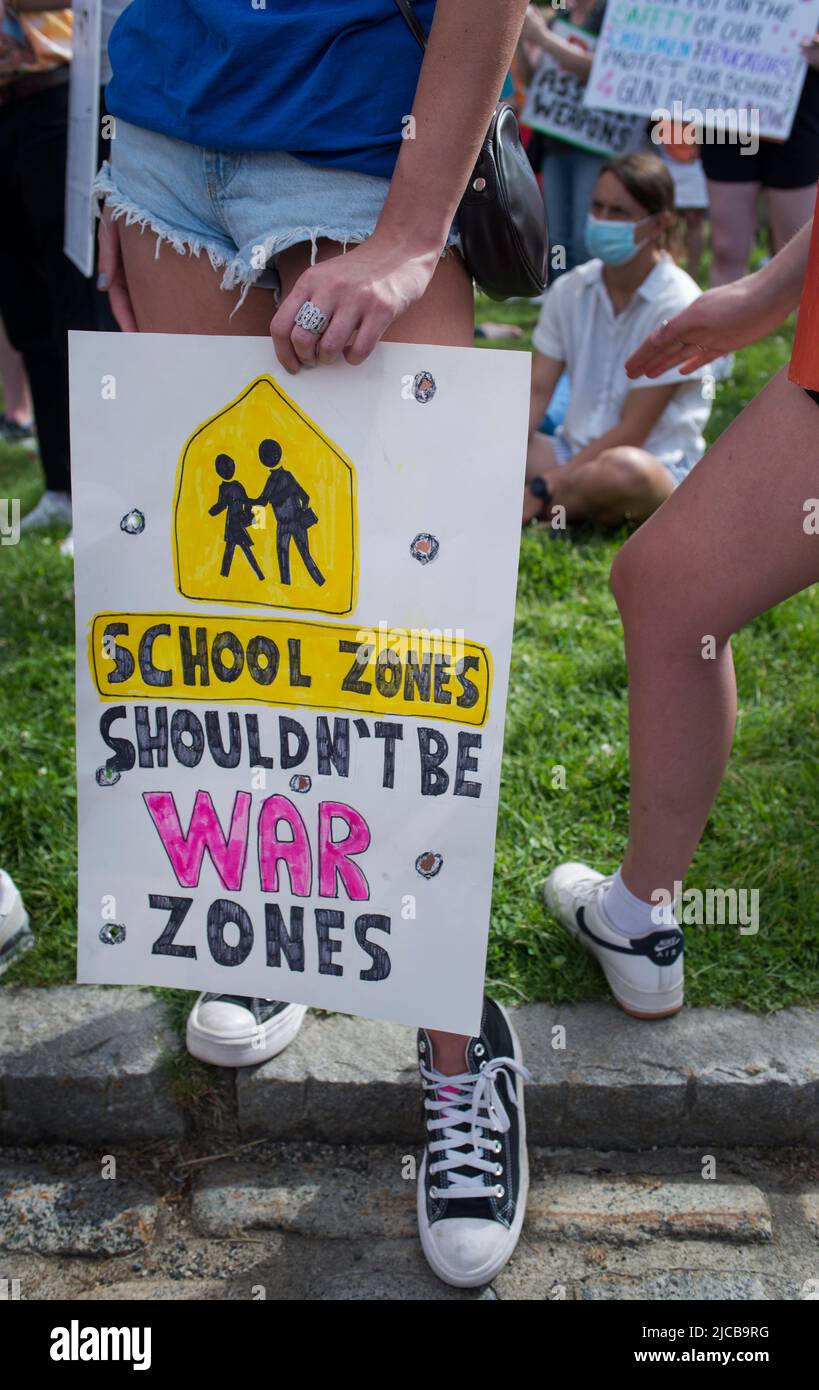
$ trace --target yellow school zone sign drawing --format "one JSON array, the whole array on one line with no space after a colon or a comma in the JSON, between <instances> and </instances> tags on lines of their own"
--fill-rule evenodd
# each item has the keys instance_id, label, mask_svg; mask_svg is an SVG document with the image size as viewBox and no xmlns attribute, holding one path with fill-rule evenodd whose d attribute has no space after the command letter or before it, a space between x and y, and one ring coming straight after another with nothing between
<instances>
[{"instance_id":1,"label":"yellow school zone sign drawing","mask_svg":"<svg viewBox=\"0 0 819 1390\"><path fill-rule=\"evenodd\" d=\"M358 571L358 546L355 469L352 463L269 375L256 378L237 398L201 425L188 437L178 465L172 528L176 581L179 592L190 599L345 614L355 605Z\"/></svg>"}]
</instances>

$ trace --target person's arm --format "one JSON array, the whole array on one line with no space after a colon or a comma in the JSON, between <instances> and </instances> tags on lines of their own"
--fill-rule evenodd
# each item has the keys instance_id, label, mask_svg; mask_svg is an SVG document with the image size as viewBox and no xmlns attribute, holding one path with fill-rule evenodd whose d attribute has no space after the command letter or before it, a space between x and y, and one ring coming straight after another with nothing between
<instances>
[{"instance_id":1,"label":"person's arm","mask_svg":"<svg viewBox=\"0 0 819 1390\"><path fill-rule=\"evenodd\" d=\"M579 451L564 467L571 468L584 464L598 457L604 450L621 445L642 447L678 388L674 383L660 386L635 388L629 392L624 402L618 422L610 429Z\"/></svg>"},{"instance_id":2,"label":"person's arm","mask_svg":"<svg viewBox=\"0 0 819 1390\"><path fill-rule=\"evenodd\" d=\"M302 274L272 320L271 333L277 356L287 371L296 372L301 365L335 361L342 352L353 365L365 360L390 324L423 295L437 266L449 229L480 149L519 36L527 0L438 0L413 106L414 138L403 140L386 200L372 237L347 253L316 264ZM330 321L320 340L292 322L303 301L314 301ZM407 30L407 43L415 42Z\"/></svg>"},{"instance_id":3,"label":"person's arm","mask_svg":"<svg viewBox=\"0 0 819 1390\"><path fill-rule=\"evenodd\" d=\"M812 226L811 221L761 269L739 280L708 291L695 299L687 308L652 333L626 361L625 368L629 377L657 377L675 365L688 374L727 353L748 345L776 329L799 303L807 264Z\"/></svg>"},{"instance_id":4,"label":"person's arm","mask_svg":"<svg viewBox=\"0 0 819 1390\"><path fill-rule=\"evenodd\" d=\"M227 503L220 487L220 490L217 502L209 508L209 514L214 517L227 508Z\"/></svg>"},{"instance_id":5,"label":"person's arm","mask_svg":"<svg viewBox=\"0 0 819 1390\"><path fill-rule=\"evenodd\" d=\"M536 350L533 355L530 401L530 411L529 432L530 436L536 431L542 420L564 368L564 362L548 356Z\"/></svg>"},{"instance_id":6,"label":"person's arm","mask_svg":"<svg viewBox=\"0 0 819 1390\"><path fill-rule=\"evenodd\" d=\"M550 26L540 12L530 5L525 17L521 38L537 46L540 51L548 54L563 68L584 82L588 80L593 63L593 55L558 35L553 33Z\"/></svg>"}]
</instances>

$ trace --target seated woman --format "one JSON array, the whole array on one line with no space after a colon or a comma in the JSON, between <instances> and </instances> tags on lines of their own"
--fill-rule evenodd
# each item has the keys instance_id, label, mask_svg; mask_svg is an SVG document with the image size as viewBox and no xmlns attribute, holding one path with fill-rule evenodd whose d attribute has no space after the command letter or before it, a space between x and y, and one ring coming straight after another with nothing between
<instances>
[{"instance_id":1,"label":"seated woman","mask_svg":"<svg viewBox=\"0 0 819 1390\"><path fill-rule=\"evenodd\" d=\"M599 174L585 233L592 259L556 280L547 293L535 333L529 440L523 522L543 517L555 526L587 520L605 527L648 517L684 478L705 450L702 432L710 412L710 394L700 378L708 375L707 367L685 378L672 368L648 386L635 386L625 374L624 362L649 333L691 303L700 292L694 281L675 263L668 250L675 221L673 181L664 163L654 154L632 153L609 162ZM564 422L551 438L536 432L564 367L570 376L571 396Z\"/></svg>"}]
</instances>

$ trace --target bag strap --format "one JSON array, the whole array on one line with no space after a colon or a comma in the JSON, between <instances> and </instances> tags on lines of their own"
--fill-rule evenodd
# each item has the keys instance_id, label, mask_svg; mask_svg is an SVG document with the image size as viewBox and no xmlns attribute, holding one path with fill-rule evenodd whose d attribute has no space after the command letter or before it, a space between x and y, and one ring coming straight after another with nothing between
<instances>
[{"instance_id":1,"label":"bag strap","mask_svg":"<svg viewBox=\"0 0 819 1390\"><path fill-rule=\"evenodd\" d=\"M413 35L424 52L426 48L426 38L423 27L409 0L395 0L396 6L405 20Z\"/></svg>"}]
</instances>

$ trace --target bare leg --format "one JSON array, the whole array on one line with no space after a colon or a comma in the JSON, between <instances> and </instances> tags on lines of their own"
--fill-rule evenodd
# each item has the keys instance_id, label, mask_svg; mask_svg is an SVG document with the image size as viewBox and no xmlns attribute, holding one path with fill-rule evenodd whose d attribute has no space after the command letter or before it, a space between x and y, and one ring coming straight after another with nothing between
<instances>
[{"instance_id":1,"label":"bare leg","mask_svg":"<svg viewBox=\"0 0 819 1390\"><path fill-rule=\"evenodd\" d=\"M612 584L623 619L629 674L631 772L630 838L622 873L628 888L646 902L658 887L670 892L687 871L721 783L733 737L736 697L730 637L741 625L819 579L819 537L804 532L804 503L817 495L816 455L819 448L819 409L803 391L788 381L783 369L728 428L666 504L628 541L613 563Z\"/></svg>"},{"instance_id":2,"label":"bare leg","mask_svg":"<svg viewBox=\"0 0 819 1390\"><path fill-rule=\"evenodd\" d=\"M156 235L133 224L121 227L120 234L124 269L139 331L147 332L215 334L235 336L266 335L275 307L274 291L265 289L251 290L240 309L230 318L241 291L226 293L220 289L221 271L214 271L206 256L181 255L163 241L156 257Z\"/></svg>"},{"instance_id":3,"label":"bare leg","mask_svg":"<svg viewBox=\"0 0 819 1390\"><path fill-rule=\"evenodd\" d=\"M604 527L617 526L625 520L641 521L653 513L674 489L673 477L657 458L645 450L629 446L619 446L605 451L593 460L575 467L571 462L554 470L549 482L554 506L564 506L568 522L587 520Z\"/></svg>"},{"instance_id":4,"label":"bare leg","mask_svg":"<svg viewBox=\"0 0 819 1390\"><path fill-rule=\"evenodd\" d=\"M691 208L684 210L683 214L686 228L686 271L692 278L696 279L699 273L704 246L704 234L705 210L701 208Z\"/></svg>"},{"instance_id":5,"label":"bare leg","mask_svg":"<svg viewBox=\"0 0 819 1390\"><path fill-rule=\"evenodd\" d=\"M778 252L810 219L813 213L816 196L816 185L812 184L806 187L791 189L766 189L766 195L770 216L774 253Z\"/></svg>"},{"instance_id":6,"label":"bare leg","mask_svg":"<svg viewBox=\"0 0 819 1390\"><path fill-rule=\"evenodd\" d=\"M33 406L24 364L21 354L10 343L0 317L0 379L3 389L3 408L6 418L20 425L28 425L33 419Z\"/></svg>"},{"instance_id":7,"label":"bare leg","mask_svg":"<svg viewBox=\"0 0 819 1390\"><path fill-rule=\"evenodd\" d=\"M709 283L712 288L738 279L745 275L753 244L756 227L756 210L761 187L758 182L728 183L708 180L713 256Z\"/></svg>"}]
</instances>

